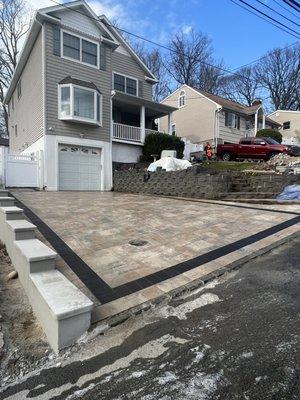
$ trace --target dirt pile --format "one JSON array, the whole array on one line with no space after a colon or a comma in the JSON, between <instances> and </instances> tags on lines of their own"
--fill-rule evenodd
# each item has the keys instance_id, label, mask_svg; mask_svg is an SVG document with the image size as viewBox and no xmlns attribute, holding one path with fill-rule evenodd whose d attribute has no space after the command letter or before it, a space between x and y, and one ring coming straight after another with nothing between
<instances>
[{"instance_id":1,"label":"dirt pile","mask_svg":"<svg viewBox=\"0 0 300 400\"><path fill-rule=\"evenodd\" d=\"M300 156L298 157L294 157L284 154L278 154L271 158L267 163L270 166L287 166L289 167L300 166Z\"/></svg>"}]
</instances>

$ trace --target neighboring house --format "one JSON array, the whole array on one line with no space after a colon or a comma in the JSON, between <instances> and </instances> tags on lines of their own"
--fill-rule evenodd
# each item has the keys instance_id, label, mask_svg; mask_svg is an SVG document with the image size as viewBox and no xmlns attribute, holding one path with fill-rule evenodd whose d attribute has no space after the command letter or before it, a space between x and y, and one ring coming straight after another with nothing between
<instances>
[{"instance_id":1,"label":"neighboring house","mask_svg":"<svg viewBox=\"0 0 300 400\"><path fill-rule=\"evenodd\" d=\"M300 145L300 111L284 110L278 110L268 115L270 117L281 125L280 131L283 137L283 143L292 145L295 144Z\"/></svg>"},{"instance_id":2,"label":"neighboring house","mask_svg":"<svg viewBox=\"0 0 300 400\"><path fill-rule=\"evenodd\" d=\"M215 145L218 143L236 143L243 137L255 136L256 132L264 127L272 127L276 128L281 125L265 116L264 110L261 101L257 100L249 107L203 91L191 87L187 85L183 85L162 101L162 104L175 106L179 106L177 111L173 112L171 121L165 117L159 119L159 130L163 132L170 131L180 137L188 139L193 143L200 143L210 142Z\"/></svg>"},{"instance_id":3,"label":"neighboring house","mask_svg":"<svg viewBox=\"0 0 300 400\"><path fill-rule=\"evenodd\" d=\"M104 16L98 17L83 0L37 10L5 99L8 105L10 146L12 152L27 153L42 151L44 155L44 185L47 190L110 190L112 186L112 161L135 162L141 153L145 135L152 130L154 119L171 113L175 108L152 101L152 85L156 83L156 78Z\"/></svg>"}]
</instances>

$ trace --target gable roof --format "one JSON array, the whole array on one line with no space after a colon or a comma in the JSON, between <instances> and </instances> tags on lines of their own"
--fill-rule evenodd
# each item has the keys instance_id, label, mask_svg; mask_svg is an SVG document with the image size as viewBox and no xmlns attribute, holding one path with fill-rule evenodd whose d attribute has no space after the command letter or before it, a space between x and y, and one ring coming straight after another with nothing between
<instances>
[{"instance_id":1,"label":"gable roof","mask_svg":"<svg viewBox=\"0 0 300 400\"><path fill-rule=\"evenodd\" d=\"M10 84L4 99L4 103L7 104L10 100L22 71L26 64L28 58L40 31L41 25L44 21L48 21L54 24L60 25L60 19L50 14L56 11L69 10L67 9L74 10L80 9L98 26L99 30L104 33L98 38L105 43L115 48L119 46L121 42L146 73L145 79L149 79L153 83L157 82L156 78L134 51L129 45L115 29L111 29L111 24L105 16L98 17L84 0L79 0L71 2L57 5L39 9L35 13L32 20L31 25L26 37L24 45L20 54L19 59Z\"/></svg>"}]
</instances>

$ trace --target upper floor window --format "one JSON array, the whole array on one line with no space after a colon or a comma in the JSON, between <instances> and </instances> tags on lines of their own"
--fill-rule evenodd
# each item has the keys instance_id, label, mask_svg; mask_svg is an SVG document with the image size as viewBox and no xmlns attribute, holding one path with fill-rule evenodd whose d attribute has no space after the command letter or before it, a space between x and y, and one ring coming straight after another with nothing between
<instances>
[{"instance_id":1,"label":"upper floor window","mask_svg":"<svg viewBox=\"0 0 300 400\"><path fill-rule=\"evenodd\" d=\"M81 122L92 123L99 125L102 123L102 101L101 94L97 90L83 87L72 84L59 85L59 118L63 120L72 120Z\"/></svg>"},{"instance_id":2,"label":"upper floor window","mask_svg":"<svg viewBox=\"0 0 300 400\"><path fill-rule=\"evenodd\" d=\"M178 107L180 108L185 106L186 104L186 95L185 91L181 91L178 99Z\"/></svg>"},{"instance_id":3,"label":"upper floor window","mask_svg":"<svg viewBox=\"0 0 300 400\"><path fill-rule=\"evenodd\" d=\"M225 112L225 126L230 127L228 128L240 129L240 117L236 114L229 112Z\"/></svg>"},{"instance_id":4,"label":"upper floor window","mask_svg":"<svg viewBox=\"0 0 300 400\"><path fill-rule=\"evenodd\" d=\"M113 76L113 88L118 91L135 96L137 96L138 80L134 78L114 73Z\"/></svg>"},{"instance_id":5,"label":"upper floor window","mask_svg":"<svg viewBox=\"0 0 300 400\"><path fill-rule=\"evenodd\" d=\"M64 32L62 32L62 56L69 59L76 60L85 64L90 65L95 67L99 67L99 43L90 41L78 36Z\"/></svg>"},{"instance_id":6,"label":"upper floor window","mask_svg":"<svg viewBox=\"0 0 300 400\"><path fill-rule=\"evenodd\" d=\"M20 98L22 94L22 90L21 79L18 81L17 88L17 95L18 99Z\"/></svg>"},{"instance_id":7,"label":"upper floor window","mask_svg":"<svg viewBox=\"0 0 300 400\"><path fill-rule=\"evenodd\" d=\"M283 122L283 127L282 125L283 129L283 130L290 129L290 121L285 121L287 122Z\"/></svg>"}]
</instances>

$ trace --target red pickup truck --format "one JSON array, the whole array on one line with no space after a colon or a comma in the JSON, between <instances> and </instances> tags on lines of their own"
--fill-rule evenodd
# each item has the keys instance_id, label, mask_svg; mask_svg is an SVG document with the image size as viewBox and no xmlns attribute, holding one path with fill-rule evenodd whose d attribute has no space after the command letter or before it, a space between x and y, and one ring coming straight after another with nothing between
<instances>
[{"instance_id":1,"label":"red pickup truck","mask_svg":"<svg viewBox=\"0 0 300 400\"><path fill-rule=\"evenodd\" d=\"M245 138L240 140L239 144L221 144L217 146L217 156L223 160L228 161L236 159L261 159L268 160L275 155L281 153L290 154L288 147L280 144L273 139L268 137L254 137L252 138Z\"/></svg>"}]
</instances>

